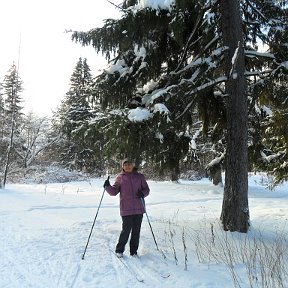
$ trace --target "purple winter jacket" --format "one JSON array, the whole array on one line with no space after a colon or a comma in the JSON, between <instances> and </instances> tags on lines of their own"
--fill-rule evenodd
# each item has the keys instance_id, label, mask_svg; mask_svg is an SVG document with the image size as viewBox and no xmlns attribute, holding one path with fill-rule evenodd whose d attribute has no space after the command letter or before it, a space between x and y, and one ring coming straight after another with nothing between
<instances>
[{"instance_id":1,"label":"purple winter jacket","mask_svg":"<svg viewBox=\"0 0 288 288\"><path fill-rule=\"evenodd\" d=\"M112 196L116 196L120 192L120 216L136 215L145 213L143 205L140 198L136 195L138 191L142 191L145 198L149 194L150 190L146 181L143 174L137 172L127 173L123 171L115 178L115 183L111 186L106 187L106 191Z\"/></svg>"}]
</instances>

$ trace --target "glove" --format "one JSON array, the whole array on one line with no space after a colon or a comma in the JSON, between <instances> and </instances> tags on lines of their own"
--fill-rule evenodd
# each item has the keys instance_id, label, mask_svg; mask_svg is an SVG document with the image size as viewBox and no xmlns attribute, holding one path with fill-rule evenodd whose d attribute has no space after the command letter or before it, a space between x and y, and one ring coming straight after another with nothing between
<instances>
[{"instance_id":1,"label":"glove","mask_svg":"<svg viewBox=\"0 0 288 288\"><path fill-rule=\"evenodd\" d=\"M144 198L144 195L142 191L140 189L136 194L137 197L140 198Z\"/></svg>"},{"instance_id":2,"label":"glove","mask_svg":"<svg viewBox=\"0 0 288 288\"><path fill-rule=\"evenodd\" d=\"M106 187L111 186L110 183L109 179L108 179L106 180L105 181L103 187L104 188L106 189Z\"/></svg>"}]
</instances>

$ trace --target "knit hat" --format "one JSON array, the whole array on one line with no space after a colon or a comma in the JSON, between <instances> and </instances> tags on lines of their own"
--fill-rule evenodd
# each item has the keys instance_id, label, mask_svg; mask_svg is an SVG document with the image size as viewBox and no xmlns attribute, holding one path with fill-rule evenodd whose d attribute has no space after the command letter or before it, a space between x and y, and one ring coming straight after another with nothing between
<instances>
[{"instance_id":1,"label":"knit hat","mask_svg":"<svg viewBox=\"0 0 288 288\"><path fill-rule=\"evenodd\" d=\"M131 162L129 158L126 158L122 160L122 167L123 167L125 163L133 163L132 160Z\"/></svg>"}]
</instances>

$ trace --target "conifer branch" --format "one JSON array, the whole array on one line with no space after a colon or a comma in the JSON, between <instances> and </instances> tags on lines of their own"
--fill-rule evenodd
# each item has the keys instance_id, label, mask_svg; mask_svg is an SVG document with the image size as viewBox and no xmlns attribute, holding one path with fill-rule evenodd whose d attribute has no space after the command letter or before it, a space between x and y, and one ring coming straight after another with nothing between
<instances>
[{"instance_id":1,"label":"conifer branch","mask_svg":"<svg viewBox=\"0 0 288 288\"><path fill-rule=\"evenodd\" d=\"M194 27L192 31L186 44L180 61L176 69L175 70L176 73L180 68L184 62L185 61L188 50L188 49L190 46L191 41L193 37L197 31L199 26L200 20L202 19L203 15L201 14L199 14Z\"/></svg>"},{"instance_id":2,"label":"conifer branch","mask_svg":"<svg viewBox=\"0 0 288 288\"><path fill-rule=\"evenodd\" d=\"M263 15L264 14L260 12L262 11L260 11L251 4L250 0L246 0L246 2L248 5L249 6L250 6L252 10L262 18L263 18L264 21L267 21L267 18Z\"/></svg>"},{"instance_id":3,"label":"conifer branch","mask_svg":"<svg viewBox=\"0 0 288 288\"><path fill-rule=\"evenodd\" d=\"M106 0L106 1L115 7L126 13L127 13L127 10L120 6L120 4L118 5L109 0Z\"/></svg>"}]
</instances>

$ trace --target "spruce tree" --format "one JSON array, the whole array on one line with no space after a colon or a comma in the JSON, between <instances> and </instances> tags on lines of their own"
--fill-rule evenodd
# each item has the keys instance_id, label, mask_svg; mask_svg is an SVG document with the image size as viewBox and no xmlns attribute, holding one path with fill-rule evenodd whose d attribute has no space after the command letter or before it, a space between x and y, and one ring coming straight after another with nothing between
<instances>
[{"instance_id":1,"label":"spruce tree","mask_svg":"<svg viewBox=\"0 0 288 288\"><path fill-rule=\"evenodd\" d=\"M257 170L266 171L273 176L273 182L272 186L279 184L287 179L287 157L285 157L287 149L287 138L285 135L285 119L287 111L287 103L286 99L288 74L287 60L288 54L287 43L287 1L247 1L244 11L245 19L250 32L249 41L254 45L254 49L245 50L250 62L250 68L248 81L248 95L250 99L249 111L250 111L249 143L250 169ZM264 54L257 52L256 49L259 44L258 38L266 45L267 49ZM255 36L253 37L251 31L254 31Z\"/></svg>"},{"instance_id":2,"label":"spruce tree","mask_svg":"<svg viewBox=\"0 0 288 288\"><path fill-rule=\"evenodd\" d=\"M7 146L6 139L4 136L5 123L4 119L5 121L4 115L5 117L4 108L4 97L2 83L0 83L0 167L4 167L5 151L6 153ZM0 186L1 188L1 183L2 181L0 179ZM1 172L3 170L1 169L0 169Z\"/></svg>"},{"instance_id":3,"label":"spruce tree","mask_svg":"<svg viewBox=\"0 0 288 288\"><path fill-rule=\"evenodd\" d=\"M4 108L4 96L2 83L0 81L0 135L1 143L4 135L4 115L5 117ZM2 148L1 150L1 154L3 154Z\"/></svg>"},{"instance_id":4,"label":"spruce tree","mask_svg":"<svg viewBox=\"0 0 288 288\"><path fill-rule=\"evenodd\" d=\"M227 37L223 32L220 19L231 16L224 14L223 5L229 5L227 1L184 1L176 0L174 6L158 10L142 6L148 4L140 1L125 1L122 8L123 18L116 20L108 19L102 28L93 29L87 32L74 32L71 39L84 45L92 45L98 52L102 52L110 62L109 67L99 76L95 86L95 93L99 95L104 111L100 122L104 119L117 137L106 141L116 148L116 141L123 143L122 153L130 147L126 135L133 131L134 140L142 143L143 154L154 162L167 165L177 169L177 162L189 152L186 145L195 136L195 112L202 124L201 132L213 147L218 149L214 163L227 163L226 172L230 185L227 189L235 192L242 200L236 201L235 208L244 215L238 222L235 218L222 221L226 230L247 232L249 216L247 192L247 153L245 145L249 144L250 166L254 165L255 155L259 158L261 146L260 127L263 119L256 108L262 109L261 99L271 84L277 82L287 71L285 53L285 37L287 33L285 17L287 6L284 1L257 0L231 1L238 10L234 14L238 21L237 29L242 25L243 33L239 32L230 47L225 44ZM239 83L240 88L245 88L244 69L246 78L248 103L243 90L238 92L242 99L239 103L244 118L239 117L239 125L243 127L244 135L237 136L241 143L241 150L244 162L238 165L233 159L233 150L237 144L231 142L233 126L238 125L231 117L231 111L238 113L231 105L237 103L235 98L232 102L230 95L236 96L233 85ZM143 117L144 121L129 121L139 129L129 130L132 125L126 125L131 114L137 109L150 117ZM260 40L271 48L269 53L260 52L258 48ZM183 148L178 157L176 152L181 136L183 136ZM238 168L242 171L239 181L233 182ZM169 154L177 157L176 161L170 158ZM245 70L243 64L243 55L245 55ZM247 124L247 104L249 116ZM223 212L222 219L227 219ZM248 137L246 131L250 127ZM233 211L232 205L228 210ZM236 41L238 49L236 54Z\"/></svg>"},{"instance_id":5,"label":"spruce tree","mask_svg":"<svg viewBox=\"0 0 288 288\"><path fill-rule=\"evenodd\" d=\"M63 121L62 128L68 138L71 138L73 133L82 123L84 121L90 117L90 109L88 101L90 94L91 77L89 77L88 72L84 74L82 57L81 59L80 57L72 74L70 80L70 86L69 90L66 94L64 101L64 109L62 117Z\"/></svg>"},{"instance_id":6,"label":"spruce tree","mask_svg":"<svg viewBox=\"0 0 288 288\"><path fill-rule=\"evenodd\" d=\"M86 169L87 171L100 170L98 163L100 150L99 149L99 135L100 133L89 127L90 120L95 110L97 101L92 92L92 77L90 69L86 59L79 58L79 59L71 76L70 83L70 89L66 94L56 114L56 119L54 119L54 126L62 132L66 139L66 142L64 150L62 154L62 161L64 165L72 169Z\"/></svg>"},{"instance_id":7,"label":"spruce tree","mask_svg":"<svg viewBox=\"0 0 288 288\"><path fill-rule=\"evenodd\" d=\"M185 97L180 101L171 98L171 103L163 103L168 93L150 105L148 98L143 97L144 92L149 92L155 82L158 88L160 82L167 83L167 79L160 79L176 69L181 59L181 52L195 24L197 1L192 1L188 9L159 10L147 9L140 10L135 14L130 3L123 18L119 20L107 20L103 28L94 29L87 34L77 32L73 33L73 39L85 45L91 43L99 52L101 48L109 60L115 52L115 58L111 61L109 66L96 80L95 93L99 96L103 109L108 110L108 118L115 119L115 114L112 110L121 109L118 121L111 121L116 125L117 138L112 137L106 141L111 150L118 148L119 142L123 143L121 151L117 149L118 155L133 154L133 158L139 162L136 158L141 158L156 163L160 170L170 170L172 180L178 180L180 160L184 158L188 150L188 144L192 137L187 132L185 121L181 119L175 122L168 118L180 116L174 110L181 111L188 105ZM151 107L153 117L144 125L136 121L128 124L122 125L128 118L130 109L147 112L147 107ZM192 108L190 113L186 112L185 119L191 122ZM131 139L140 145L136 145L127 140L127 135L131 135ZM114 116L110 118L109 110ZM163 123L159 127L159 120ZM124 115L125 120L120 122ZM185 91L178 94L184 95ZM173 22L174 17L178 19ZM199 50L196 44L195 49ZM157 109L162 106L162 110ZM145 25L141 24L145 21Z\"/></svg>"},{"instance_id":8,"label":"spruce tree","mask_svg":"<svg viewBox=\"0 0 288 288\"><path fill-rule=\"evenodd\" d=\"M6 125L10 127L13 123L16 132L17 134L17 129L21 123L21 120L23 115L22 110L23 108L21 104L22 102L21 92L23 91L23 83L18 74L17 66L13 64L8 71L4 78L3 83L3 87L5 96L4 100L5 120ZM10 130L8 132L10 135Z\"/></svg>"}]
</instances>

